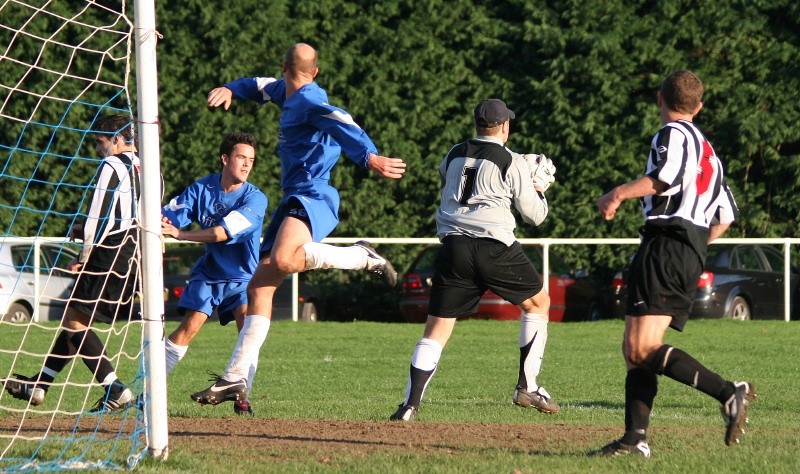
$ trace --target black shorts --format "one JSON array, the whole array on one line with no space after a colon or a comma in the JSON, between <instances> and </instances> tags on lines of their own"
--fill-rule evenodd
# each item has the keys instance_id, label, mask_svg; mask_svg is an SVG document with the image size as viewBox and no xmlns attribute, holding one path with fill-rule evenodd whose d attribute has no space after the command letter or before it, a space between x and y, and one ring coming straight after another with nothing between
<instances>
[{"instance_id":1,"label":"black shorts","mask_svg":"<svg viewBox=\"0 0 800 474\"><path fill-rule=\"evenodd\" d=\"M138 287L137 268L135 264L127 269L127 273L121 275L112 271L93 266L88 262L78 276L68 307L79 311L89 316L91 322L101 322L111 324L116 320L125 321L139 318L134 316L134 298Z\"/></svg>"},{"instance_id":2,"label":"black shorts","mask_svg":"<svg viewBox=\"0 0 800 474\"><path fill-rule=\"evenodd\" d=\"M687 242L664 235L653 235L645 237L632 262L628 279L628 294L626 314L632 316L657 315L672 315L671 327L681 332L688 319L700 276L703 270L700 258Z\"/></svg>"},{"instance_id":3,"label":"black shorts","mask_svg":"<svg viewBox=\"0 0 800 474\"><path fill-rule=\"evenodd\" d=\"M259 255L260 260L270 256L272 247L280 226L286 217L293 217L302 221L308 224L311 229L311 220L305 208L298 197L292 196L272 214L272 218L268 227L264 234L264 245L260 248ZM272 241L267 249L267 235L271 235Z\"/></svg>"},{"instance_id":4,"label":"black shorts","mask_svg":"<svg viewBox=\"0 0 800 474\"><path fill-rule=\"evenodd\" d=\"M482 295L489 289L514 305L519 305L542 290L543 285L538 273L518 241L508 248L504 243L490 239L476 239L464 236L447 236L442 241L442 245L434 263L434 273L429 304L429 314L437 317L456 318L476 313Z\"/></svg>"}]
</instances>

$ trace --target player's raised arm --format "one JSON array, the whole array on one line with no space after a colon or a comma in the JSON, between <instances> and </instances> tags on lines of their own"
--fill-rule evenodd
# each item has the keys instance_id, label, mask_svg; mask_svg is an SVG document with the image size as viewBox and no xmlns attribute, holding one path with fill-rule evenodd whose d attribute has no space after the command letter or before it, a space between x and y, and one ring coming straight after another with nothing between
<instances>
[{"instance_id":1,"label":"player's raised arm","mask_svg":"<svg viewBox=\"0 0 800 474\"><path fill-rule=\"evenodd\" d=\"M521 155L514 153L512 164L509 174L514 184L513 188L514 204L524 222L537 226L541 224L549 213L549 206L544 194L545 192L555 180L555 167L550 159L543 155L531 154Z\"/></svg>"},{"instance_id":2,"label":"player's raised arm","mask_svg":"<svg viewBox=\"0 0 800 474\"><path fill-rule=\"evenodd\" d=\"M401 159L382 156L372 153L369 156L367 164L369 168L384 177L392 179L400 179L404 173L406 168L405 162Z\"/></svg>"},{"instance_id":3,"label":"player's raised arm","mask_svg":"<svg viewBox=\"0 0 800 474\"><path fill-rule=\"evenodd\" d=\"M218 87L209 92L207 99L208 105L212 107L218 107L221 105L223 106L224 110L228 110L231 104L233 95L231 90L223 85L222 87Z\"/></svg>"},{"instance_id":4,"label":"player's raised arm","mask_svg":"<svg viewBox=\"0 0 800 474\"><path fill-rule=\"evenodd\" d=\"M226 110L230 109L233 99L249 101L254 101L260 104L264 104L268 102L273 102L281 108L285 97L285 81L282 79L277 79L270 77L257 77L251 78L243 77L229 83L227 83L210 91L207 98L208 105L212 107L217 107L222 106Z\"/></svg>"}]
</instances>

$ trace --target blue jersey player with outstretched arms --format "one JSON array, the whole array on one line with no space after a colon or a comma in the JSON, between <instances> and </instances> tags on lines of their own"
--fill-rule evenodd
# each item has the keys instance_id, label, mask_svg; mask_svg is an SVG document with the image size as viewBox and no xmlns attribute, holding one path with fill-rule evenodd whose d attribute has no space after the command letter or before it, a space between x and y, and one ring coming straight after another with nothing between
<instances>
[{"instance_id":1,"label":"blue jersey player with outstretched arms","mask_svg":"<svg viewBox=\"0 0 800 474\"><path fill-rule=\"evenodd\" d=\"M244 78L214 89L208 94L208 105L229 108L233 99L271 102L281 108L278 151L282 167L281 183L284 195L263 237L259 264L248 287L248 308L243 327L224 375L209 388L192 395L192 399L202 404L216 404L226 401L237 401L247 396L246 374L267 336L271 320L273 295L286 275L313 269L332 268L351 270L366 270L380 277L391 286L396 285L397 275L390 262L379 255L368 242L360 241L350 247L339 247L320 243L338 224L339 194L329 183L330 172L343 151L359 165L389 179L401 179L406 166L402 159L380 156L373 142L345 110L329 104L326 92L315 83L317 53L310 45L299 43L289 47L284 57L283 78Z\"/></svg>"},{"instance_id":2,"label":"blue jersey player with outstretched arms","mask_svg":"<svg viewBox=\"0 0 800 474\"><path fill-rule=\"evenodd\" d=\"M282 170L281 185L286 195L282 203L287 202L295 196L307 195L312 199L302 204L313 224L311 229L313 241L318 241L328 235L338 223L339 196L337 191L329 184L330 172L339 159L342 150L360 166L367 168L370 154L377 155L377 149L365 132L353 120L347 112L329 104L326 92L313 82L306 85L290 97L286 99L286 83L285 79L263 78L242 78L224 86L230 90L234 98L263 103L272 102L282 109L278 150ZM270 241L265 241L265 249L271 248L274 242L274 235Z\"/></svg>"}]
</instances>

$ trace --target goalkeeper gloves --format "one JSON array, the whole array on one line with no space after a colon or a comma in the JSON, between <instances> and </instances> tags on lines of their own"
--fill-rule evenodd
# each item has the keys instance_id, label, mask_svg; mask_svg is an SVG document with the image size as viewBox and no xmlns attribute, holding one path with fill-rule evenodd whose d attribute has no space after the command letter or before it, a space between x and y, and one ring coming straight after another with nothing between
<instances>
[{"instance_id":1,"label":"goalkeeper gloves","mask_svg":"<svg viewBox=\"0 0 800 474\"><path fill-rule=\"evenodd\" d=\"M532 181L535 186L539 186L543 192L546 191L555 180L554 176L556 169L551 159L542 154L525 154L524 157L529 167Z\"/></svg>"}]
</instances>

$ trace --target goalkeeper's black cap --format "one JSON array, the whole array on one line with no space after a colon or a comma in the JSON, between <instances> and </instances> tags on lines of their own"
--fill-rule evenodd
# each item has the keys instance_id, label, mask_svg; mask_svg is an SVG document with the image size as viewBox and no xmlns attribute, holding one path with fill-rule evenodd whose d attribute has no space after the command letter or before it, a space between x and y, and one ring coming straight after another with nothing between
<instances>
[{"instance_id":1,"label":"goalkeeper's black cap","mask_svg":"<svg viewBox=\"0 0 800 474\"><path fill-rule=\"evenodd\" d=\"M508 109L504 101L495 98L482 101L476 107L474 111L475 122L476 126L483 128L492 128L498 126L508 120L516 118L514 112Z\"/></svg>"}]
</instances>

